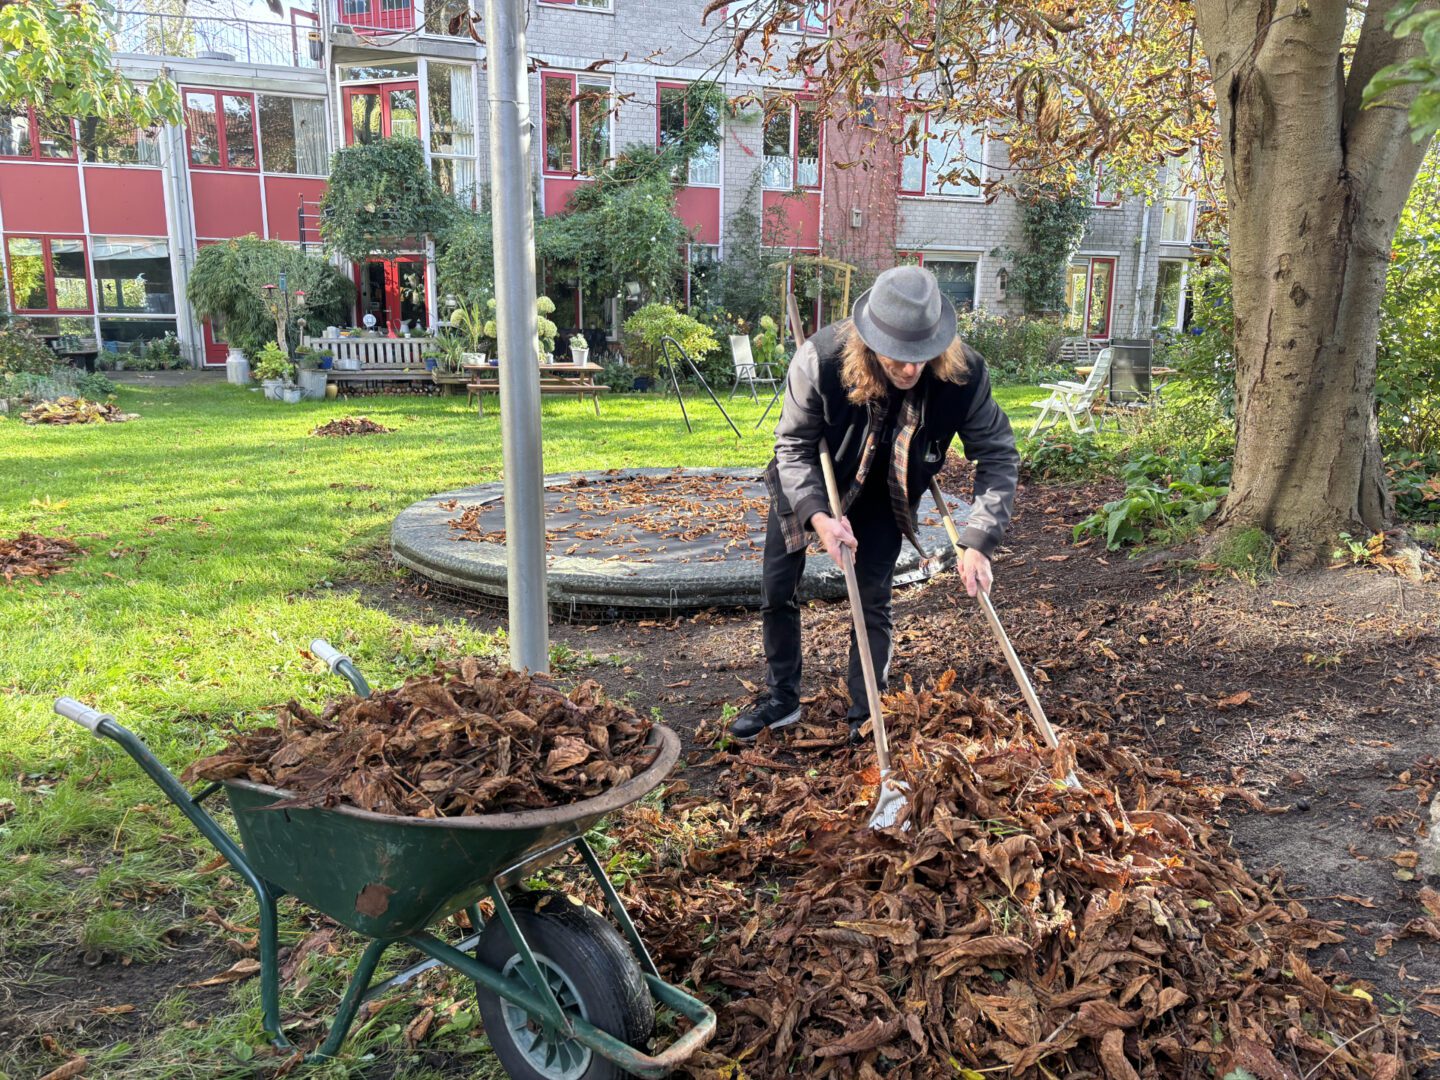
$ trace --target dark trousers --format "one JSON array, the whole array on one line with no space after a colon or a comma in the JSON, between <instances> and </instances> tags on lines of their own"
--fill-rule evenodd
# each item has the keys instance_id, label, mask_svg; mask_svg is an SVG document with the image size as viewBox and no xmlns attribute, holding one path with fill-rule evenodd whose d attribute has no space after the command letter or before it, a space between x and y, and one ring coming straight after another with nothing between
<instances>
[{"instance_id":1,"label":"dark trousers","mask_svg":"<svg viewBox=\"0 0 1440 1080\"><path fill-rule=\"evenodd\" d=\"M868 485L847 515L856 538L855 568L870 649L880 691L887 687L892 645L892 583L902 538L883 485ZM806 552L787 553L773 505L769 513L763 564L763 593L762 612L763 642L768 665L767 682L772 698L785 705L798 705L802 667L800 606L796 597L806 562ZM869 711L861 663L851 628L847 684L852 703L850 717L868 716Z\"/></svg>"}]
</instances>

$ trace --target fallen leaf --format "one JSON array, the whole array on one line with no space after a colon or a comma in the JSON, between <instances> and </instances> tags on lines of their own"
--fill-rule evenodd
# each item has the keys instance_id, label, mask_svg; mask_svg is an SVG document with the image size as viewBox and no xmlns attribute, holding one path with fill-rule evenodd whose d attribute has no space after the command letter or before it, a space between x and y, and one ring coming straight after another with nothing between
<instances>
[{"instance_id":1,"label":"fallen leaf","mask_svg":"<svg viewBox=\"0 0 1440 1080\"><path fill-rule=\"evenodd\" d=\"M93 1014L100 1016L121 1015L131 1013L135 1011L135 1005L129 1003L112 1006L99 1006L93 1009Z\"/></svg>"},{"instance_id":2,"label":"fallen leaf","mask_svg":"<svg viewBox=\"0 0 1440 1080\"><path fill-rule=\"evenodd\" d=\"M1216 707L1221 710L1238 707L1250 701L1252 694L1248 691L1242 691L1218 701Z\"/></svg>"},{"instance_id":3,"label":"fallen leaf","mask_svg":"<svg viewBox=\"0 0 1440 1080\"><path fill-rule=\"evenodd\" d=\"M71 1059L59 1067L41 1076L38 1080L71 1080L82 1075L87 1067L88 1059L82 1056Z\"/></svg>"},{"instance_id":4,"label":"fallen leaf","mask_svg":"<svg viewBox=\"0 0 1440 1080\"><path fill-rule=\"evenodd\" d=\"M259 960L251 958L238 961L227 970L219 974L198 982L184 984L188 988L198 988L221 985L242 981L259 973L261 966Z\"/></svg>"}]
</instances>

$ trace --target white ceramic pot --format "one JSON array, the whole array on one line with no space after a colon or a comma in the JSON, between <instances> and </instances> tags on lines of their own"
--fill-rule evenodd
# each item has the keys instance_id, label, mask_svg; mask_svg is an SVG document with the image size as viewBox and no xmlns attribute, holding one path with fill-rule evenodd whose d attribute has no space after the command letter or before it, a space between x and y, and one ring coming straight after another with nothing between
<instances>
[{"instance_id":1,"label":"white ceramic pot","mask_svg":"<svg viewBox=\"0 0 1440 1080\"><path fill-rule=\"evenodd\" d=\"M571 352L572 362L578 366L582 366L588 363L589 357L589 348L579 349L572 347Z\"/></svg>"}]
</instances>

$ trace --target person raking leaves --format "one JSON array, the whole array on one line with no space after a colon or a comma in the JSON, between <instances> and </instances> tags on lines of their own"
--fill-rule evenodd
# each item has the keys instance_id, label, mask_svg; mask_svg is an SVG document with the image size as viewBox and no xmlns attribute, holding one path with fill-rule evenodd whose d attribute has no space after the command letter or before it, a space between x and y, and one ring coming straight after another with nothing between
<instances>
[{"instance_id":1,"label":"person raking leaves","mask_svg":"<svg viewBox=\"0 0 1440 1080\"><path fill-rule=\"evenodd\" d=\"M960 538L965 550L959 570L969 596L991 589L991 558L1011 517L1020 460L1008 418L993 398L984 358L958 338L955 310L930 272L913 265L886 270L854 304L852 317L822 328L798 350L790 366L774 456L765 473L770 500L763 564L762 620L768 691L732 723L731 735L742 742L796 722L800 717L801 623L798 592L811 533L839 566L841 544L851 548L867 634L881 691L888 682L892 642L891 594L896 560L906 538L926 557L916 535L915 510L957 435L975 468L973 506ZM847 684L852 704L847 715L852 743L858 741L870 711L852 629ZM832 455L844 513L838 519L831 514L820 459L822 443Z\"/></svg>"}]
</instances>

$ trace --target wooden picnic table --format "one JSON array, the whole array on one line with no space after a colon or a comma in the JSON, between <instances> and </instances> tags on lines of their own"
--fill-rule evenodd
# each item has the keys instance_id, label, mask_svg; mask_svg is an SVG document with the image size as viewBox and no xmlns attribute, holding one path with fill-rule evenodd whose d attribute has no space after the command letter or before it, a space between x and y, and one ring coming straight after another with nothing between
<instances>
[{"instance_id":1,"label":"wooden picnic table","mask_svg":"<svg viewBox=\"0 0 1440 1080\"><path fill-rule=\"evenodd\" d=\"M590 363L583 364L565 363L542 363L537 365L541 378L540 389L542 394L570 394L580 397L592 397L597 417L600 413L598 402L600 395L609 391L611 387L595 382L595 376L604 370L601 365ZM478 416L483 417L483 394L499 392L499 364L485 363L464 363L461 368L471 376L467 386L468 393L476 399Z\"/></svg>"}]
</instances>

